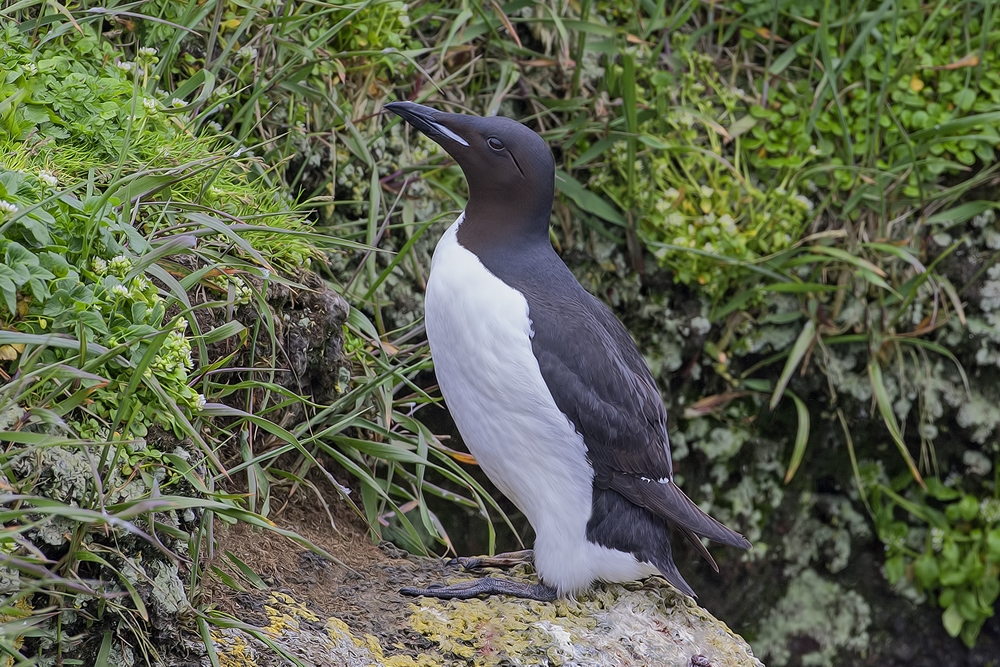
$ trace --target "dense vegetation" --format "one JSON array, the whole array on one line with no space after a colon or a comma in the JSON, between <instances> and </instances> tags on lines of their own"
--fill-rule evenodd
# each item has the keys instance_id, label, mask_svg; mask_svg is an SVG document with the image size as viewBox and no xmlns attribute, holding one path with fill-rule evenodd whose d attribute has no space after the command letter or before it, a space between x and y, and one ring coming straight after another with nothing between
<instances>
[{"instance_id":1,"label":"dense vegetation","mask_svg":"<svg viewBox=\"0 0 1000 667\"><path fill-rule=\"evenodd\" d=\"M898 597L937 609L946 632L973 646L1000 593L1000 227L996 149L1000 146L1000 13L989 1L757 0L708 4L637 1L396 2L83 2L81 6L26 0L0 3L0 518L0 649L13 663L152 661L166 641L235 623L199 595L216 521L242 521L278 531L269 518L292 488L314 494L318 505L349 503L373 532L418 553L476 542L450 528L474 516L482 549L513 542L510 520L463 455L433 433L428 352L421 335L421 296L434 240L464 202L462 174L435 146L380 113L384 101L405 97L453 109L516 116L543 134L556 152L558 197L552 240L585 285L608 302L631 329L664 389L677 468L690 494L754 541L755 549L732 572L767 566L783 575L774 595L737 626L774 665L786 664L795 650L817 665L868 651L873 603L838 577L874 539L884 547L878 563ZM232 558L211 573L237 588L253 574ZM794 649L790 640L805 634L817 645Z\"/></svg>"}]
</instances>

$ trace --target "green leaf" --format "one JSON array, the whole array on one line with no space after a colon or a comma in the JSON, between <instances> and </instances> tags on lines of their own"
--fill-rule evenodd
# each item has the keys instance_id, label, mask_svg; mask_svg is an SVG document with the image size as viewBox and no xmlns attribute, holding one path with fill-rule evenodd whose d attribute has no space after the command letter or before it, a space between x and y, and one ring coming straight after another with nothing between
<instances>
[{"instance_id":1,"label":"green leaf","mask_svg":"<svg viewBox=\"0 0 1000 667\"><path fill-rule=\"evenodd\" d=\"M966 621L975 621L981 616L980 611L981 608L976 595L972 590L965 589L957 592L955 604L959 612Z\"/></svg>"},{"instance_id":2,"label":"green leaf","mask_svg":"<svg viewBox=\"0 0 1000 667\"><path fill-rule=\"evenodd\" d=\"M773 76L778 76L792 63L797 56L797 50L799 46L804 45L815 39L815 34L811 32L790 46L779 56L773 61L768 69L769 74Z\"/></svg>"},{"instance_id":3,"label":"green leaf","mask_svg":"<svg viewBox=\"0 0 1000 667\"><path fill-rule=\"evenodd\" d=\"M789 391L787 393L794 401L796 407L798 419L798 424L796 437L792 455L784 480L786 484L790 482L801 463L808 441L810 430L810 417L808 409L805 403L795 394Z\"/></svg>"},{"instance_id":4,"label":"green leaf","mask_svg":"<svg viewBox=\"0 0 1000 667\"><path fill-rule=\"evenodd\" d=\"M209 331L204 334L203 339L206 344L213 344L241 333L247 329L241 322L235 320L226 323Z\"/></svg>"},{"instance_id":5,"label":"green leaf","mask_svg":"<svg viewBox=\"0 0 1000 667\"><path fill-rule=\"evenodd\" d=\"M95 657L95 665L98 667L105 667L110 664L110 655L114 639L112 631L108 630L104 632L101 645Z\"/></svg>"},{"instance_id":6,"label":"green leaf","mask_svg":"<svg viewBox=\"0 0 1000 667\"><path fill-rule=\"evenodd\" d=\"M954 638L959 636L964 621L955 604L951 604L942 614L942 622L947 633Z\"/></svg>"},{"instance_id":7,"label":"green leaf","mask_svg":"<svg viewBox=\"0 0 1000 667\"><path fill-rule=\"evenodd\" d=\"M959 502L958 506L960 515L965 521L970 521L976 517L979 513L979 504L977 498L971 495L967 495Z\"/></svg>"},{"instance_id":8,"label":"green leaf","mask_svg":"<svg viewBox=\"0 0 1000 667\"><path fill-rule=\"evenodd\" d=\"M585 212L622 227L626 226L626 221L623 215L613 206L596 194L584 188L581 183L564 171L556 169L556 189L573 201L579 208Z\"/></svg>"},{"instance_id":9,"label":"green leaf","mask_svg":"<svg viewBox=\"0 0 1000 667\"><path fill-rule=\"evenodd\" d=\"M620 139L616 137L607 137L596 141L573 161L572 168L576 169L584 165L597 157L602 155Z\"/></svg>"},{"instance_id":10,"label":"green leaf","mask_svg":"<svg viewBox=\"0 0 1000 667\"><path fill-rule=\"evenodd\" d=\"M979 633L986 619L983 616L973 621L967 621L964 625L961 632L961 638L964 644L970 649L974 647Z\"/></svg>"},{"instance_id":11,"label":"green leaf","mask_svg":"<svg viewBox=\"0 0 1000 667\"><path fill-rule=\"evenodd\" d=\"M926 222L930 225L943 225L945 229L963 223L984 212L999 207L996 202L977 200L964 203L954 208L937 213L927 218Z\"/></svg>"},{"instance_id":12,"label":"green leaf","mask_svg":"<svg viewBox=\"0 0 1000 667\"><path fill-rule=\"evenodd\" d=\"M757 295L757 291L753 289L747 289L739 292L720 308L712 312L710 319L717 322L723 319L731 313L743 307L748 302Z\"/></svg>"},{"instance_id":13,"label":"green leaf","mask_svg":"<svg viewBox=\"0 0 1000 667\"><path fill-rule=\"evenodd\" d=\"M969 111L976 100L976 92L969 88L964 88L954 95L954 104L963 111Z\"/></svg>"},{"instance_id":14,"label":"green leaf","mask_svg":"<svg viewBox=\"0 0 1000 667\"><path fill-rule=\"evenodd\" d=\"M816 329L814 320L808 320L804 326L792 348L783 370L770 400L770 409L775 410L793 373L813 343L816 335Z\"/></svg>"},{"instance_id":15,"label":"green leaf","mask_svg":"<svg viewBox=\"0 0 1000 667\"><path fill-rule=\"evenodd\" d=\"M730 139L734 139L744 134L754 128L757 124L759 120L748 114L733 122L727 130Z\"/></svg>"},{"instance_id":16,"label":"green leaf","mask_svg":"<svg viewBox=\"0 0 1000 667\"><path fill-rule=\"evenodd\" d=\"M987 535L988 560L995 562L1000 561L1000 528L993 528Z\"/></svg>"},{"instance_id":17,"label":"green leaf","mask_svg":"<svg viewBox=\"0 0 1000 667\"><path fill-rule=\"evenodd\" d=\"M888 559L885 564L885 568L886 576L890 584L894 584L904 576L905 572L905 561L903 555L899 554Z\"/></svg>"},{"instance_id":18,"label":"green leaf","mask_svg":"<svg viewBox=\"0 0 1000 667\"><path fill-rule=\"evenodd\" d=\"M875 359L868 364L868 372L873 393L884 421L895 443L914 478L922 487L927 488L906 446L901 434L884 381L881 367Z\"/></svg>"},{"instance_id":19,"label":"green leaf","mask_svg":"<svg viewBox=\"0 0 1000 667\"><path fill-rule=\"evenodd\" d=\"M938 478L933 477L926 480L927 492L936 499L942 501L947 501L957 499L962 495L961 492L953 488L945 486Z\"/></svg>"},{"instance_id":20,"label":"green leaf","mask_svg":"<svg viewBox=\"0 0 1000 667\"><path fill-rule=\"evenodd\" d=\"M837 248L816 245L809 248L812 252L828 255L863 270L866 270L881 277L886 277L886 273L879 267L869 261L854 255L844 250Z\"/></svg>"},{"instance_id":21,"label":"green leaf","mask_svg":"<svg viewBox=\"0 0 1000 667\"><path fill-rule=\"evenodd\" d=\"M79 319L83 324L93 330L105 335L109 335L109 331L101 314L95 311L84 311L79 314Z\"/></svg>"},{"instance_id":22,"label":"green leaf","mask_svg":"<svg viewBox=\"0 0 1000 667\"><path fill-rule=\"evenodd\" d=\"M924 273L926 269L913 253L907 248L886 243L863 243L862 247L878 250L895 256L911 265L919 273Z\"/></svg>"},{"instance_id":23,"label":"green leaf","mask_svg":"<svg viewBox=\"0 0 1000 667\"><path fill-rule=\"evenodd\" d=\"M257 590L268 590L269 586L244 562L229 550L226 550L226 556L240 571L251 583Z\"/></svg>"},{"instance_id":24,"label":"green leaf","mask_svg":"<svg viewBox=\"0 0 1000 667\"><path fill-rule=\"evenodd\" d=\"M937 561L931 554L926 553L914 561L914 573L917 581L922 588L926 589L930 588L936 584L939 574L939 567Z\"/></svg>"}]
</instances>

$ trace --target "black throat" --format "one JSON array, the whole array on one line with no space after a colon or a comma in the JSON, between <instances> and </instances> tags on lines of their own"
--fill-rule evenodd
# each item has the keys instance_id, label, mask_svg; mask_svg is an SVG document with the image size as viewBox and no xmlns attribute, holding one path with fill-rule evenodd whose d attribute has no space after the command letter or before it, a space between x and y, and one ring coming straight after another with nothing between
<instances>
[{"instance_id":1,"label":"black throat","mask_svg":"<svg viewBox=\"0 0 1000 667\"><path fill-rule=\"evenodd\" d=\"M473 193L465 210L465 219L457 231L458 240L461 245L483 259L489 256L494 256L501 250L505 253L517 248L533 247L540 245L550 247L549 226L553 197L551 193L523 192L501 193Z\"/></svg>"}]
</instances>

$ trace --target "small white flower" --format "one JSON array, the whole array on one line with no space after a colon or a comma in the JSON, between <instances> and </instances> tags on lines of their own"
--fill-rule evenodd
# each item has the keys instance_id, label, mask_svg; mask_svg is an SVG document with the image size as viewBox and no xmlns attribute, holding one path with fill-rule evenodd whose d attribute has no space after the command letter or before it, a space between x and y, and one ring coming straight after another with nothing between
<instances>
[{"instance_id":1,"label":"small white flower","mask_svg":"<svg viewBox=\"0 0 1000 667\"><path fill-rule=\"evenodd\" d=\"M99 275L103 275L107 272L108 266L106 261L99 257L96 257L92 259L91 265L92 269L95 273Z\"/></svg>"},{"instance_id":2,"label":"small white flower","mask_svg":"<svg viewBox=\"0 0 1000 667\"><path fill-rule=\"evenodd\" d=\"M175 108L180 108L185 106L186 102L182 99L178 98L174 98L171 102L171 106Z\"/></svg>"},{"instance_id":3,"label":"small white flower","mask_svg":"<svg viewBox=\"0 0 1000 667\"><path fill-rule=\"evenodd\" d=\"M116 284L111 288L111 292L116 296L121 297L128 297L129 293L128 289L124 285Z\"/></svg>"},{"instance_id":4,"label":"small white flower","mask_svg":"<svg viewBox=\"0 0 1000 667\"><path fill-rule=\"evenodd\" d=\"M149 286L149 282L142 276L136 276L133 280L131 285L132 289L138 292L145 292Z\"/></svg>"},{"instance_id":5,"label":"small white flower","mask_svg":"<svg viewBox=\"0 0 1000 667\"><path fill-rule=\"evenodd\" d=\"M247 61L251 61L256 59L258 55L258 50L249 46L244 46L238 50L237 54L242 60Z\"/></svg>"},{"instance_id":6,"label":"small white flower","mask_svg":"<svg viewBox=\"0 0 1000 667\"><path fill-rule=\"evenodd\" d=\"M115 63L116 67L124 72L128 73L133 71L135 67L135 63L130 61L119 61Z\"/></svg>"},{"instance_id":7,"label":"small white flower","mask_svg":"<svg viewBox=\"0 0 1000 667\"><path fill-rule=\"evenodd\" d=\"M155 112L157 108L157 104L155 99L151 98L143 98L142 103L143 107L148 111Z\"/></svg>"},{"instance_id":8,"label":"small white flower","mask_svg":"<svg viewBox=\"0 0 1000 667\"><path fill-rule=\"evenodd\" d=\"M137 50L138 55L143 57L150 58L157 54L157 49L150 47L142 47Z\"/></svg>"},{"instance_id":9,"label":"small white flower","mask_svg":"<svg viewBox=\"0 0 1000 667\"><path fill-rule=\"evenodd\" d=\"M714 247L711 242L706 242L703 249L707 252L712 252L714 251Z\"/></svg>"},{"instance_id":10,"label":"small white flower","mask_svg":"<svg viewBox=\"0 0 1000 667\"><path fill-rule=\"evenodd\" d=\"M814 208L814 203L808 198L803 195L797 194L792 198L803 206L807 211L812 211Z\"/></svg>"},{"instance_id":11,"label":"small white flower","mask_svg":"<svg viewBox=\"0 0 1000 667\"><path fill-rule=\"evenodd\" d=\"M936 552L940 552L943 547L944 535L944 530L940 528L935 527L930 530L931 537L932 549Z\"/></svg>"},{"instance_id":12,"label":"small white flower","mask_svg":"<svg viewBox=\"0 0 1000 667\"><path fill-rule=\"evenodd\" d=\"M980 504L980 516L988 523L997 523L1000 519L1000 500L993 498L984 498Z\"/></svg>"},{"instance_id":13,"label":"small white flower","mask_svg":"<svg viewBox=\"0 0 1000 667\"><path fill-rule=\"evenodd\" d=\"M215 90L215 97L222 98L228 96L229 94L228 88L225 86L221 86Z\"/></svg>"},{"instance_id":14,"label":"small white flower","mask_svg":"<svg viewBox=\"0 0 1000 667\"><path fill-rule=\"evenodd\" d=\"M9 217L14 215L18 211L18 207L12 203L5 200L0 200L0 213L5 214Z\"/></svg>"},{"instance_id":15,"label":"small white flower","mask_svg":"<svg viewBox=\"0 0 1000 667\"><path fill-rule=\"evenodd\" d=\"M37 73L37 66L33 63L24 63L23 68L28 74L33 75Z\"/></svg>"},{"instance_id":16,"label":"small white flower","mask_svg":"<svg viewBox=\"0 0 1000 667\"><path fill-rule=\"evenodd\" d=\"M188 326L188 322L185 318L181 317L176 322L174 326L176 330L182 331L186 330L187 326Z\"/></svg>"},{"instance_id":17,"label":"small white flower","mask_svg":"<svg viewBox=\"0 0 1000 667\"><path fill-rule=\"evenodd\" d=\"M130 259L124 255L118 255L110 260L108 264L108 268L112 273L121 277L130 271L132 267L132 263Z\"/></svg>"},{"instance_id":18,"label":"small white flower","mask_svg":"<svg viewBox=\"0 0 1000 667\"><path fill-rule=\"evenodd\" d=\"M199 411L203 410L207 404L207 400L204 394L198 394L195 404L195 409Z\"/></svg>"},{"instance_id":19,"label":"small white flower","mask_svg":"<svg viewBox=\"0 0 1000 667\"><path fill-rule=\"evenodd\" d=\"M39 180L40 180L44 183L50 187L54 187L58 185L58 179L55 175L50 172L46 170L42 170L38 175Z\"/></svg>"},{"instance_id":20,"label":"small white flower","mask_svg":"<svg viewBox=\"0 0 1000 667\"><path fill-rule=\"evenodd\" d=\"M222 132L222 127L220 123L213 121L207 124L207 128L215 132Z\"/></svg>"}]
</instances>

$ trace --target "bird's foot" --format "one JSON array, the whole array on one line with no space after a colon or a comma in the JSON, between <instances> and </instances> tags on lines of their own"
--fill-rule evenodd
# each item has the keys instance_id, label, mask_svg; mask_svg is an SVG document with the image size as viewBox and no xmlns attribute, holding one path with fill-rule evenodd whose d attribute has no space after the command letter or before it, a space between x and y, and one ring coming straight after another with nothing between
<instances>
[{"instance_id":1,"label":"bird's foot","mask_svg":"<svg viewBox=\"0 0 1000 667\"><path fill-rule=\"evenodd\" d=\"M467 571L477 571L487 568L510 569L518 565L525 564L534 565L534 554L532 549L513 552L501 553L491 557L484 556L476 557L466 557L462 556L451 559L447 564L451 566L458 565Z\"/></svg>"},{"instance_id":2,"label":"bird's foot","mask_svg":"<svg viewBox=\"0 0 1000 667\"><path fill-rule=\"evenodd\" d=\"M400 594L411 596L423 596L444 599L467 599L487 595L504 595L546 602L554 601L557 597L556 590L542 583L532 584L488 577L447 586L433 585L425 589L410 587L400 589Z\"/></svg>"}]
</instances>

